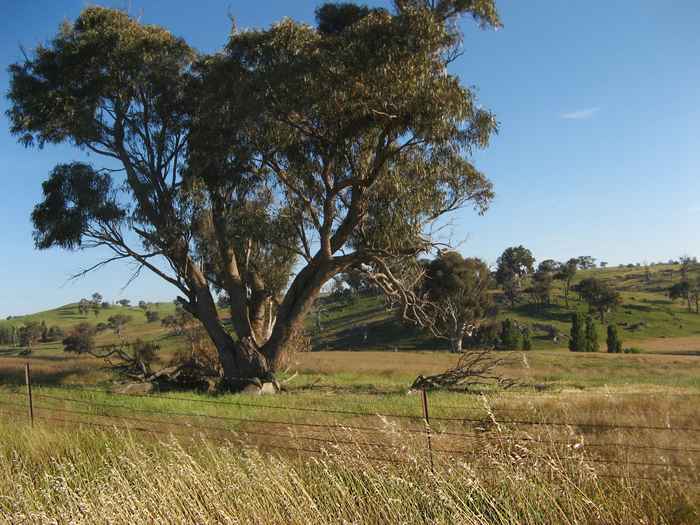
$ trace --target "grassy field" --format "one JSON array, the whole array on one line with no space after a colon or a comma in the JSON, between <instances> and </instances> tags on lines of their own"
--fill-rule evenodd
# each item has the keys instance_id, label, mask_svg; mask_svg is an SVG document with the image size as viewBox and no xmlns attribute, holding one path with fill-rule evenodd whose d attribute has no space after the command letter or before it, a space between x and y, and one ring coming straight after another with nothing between
<instances>
[{"instance_id":1,"label":"grassy field","mask_svg":"<svg viewBox=\"0 0 700 525\"><path fill-rule=\"evenodd\" d=\"M700 523L698 401L700 397L700 317L665 298L664 291L678 275L677 268L659 266L647 278L641 268L596 270L597 277L614 280L626 302L613 316L629 346L642 348L641 354L573 353L537 334L533 351L499 354L510 360L499 372L518 381L514 388L430 393L432 470L420 395L406 395L415 376L441 372L455 364L457 357L439 349L436 342L393 321L378 298L362 297L351 304L326 304L321 312L323 336L314 342L318 351L297 353L283 375L285 392L273 397L166 392L147 395L119 395L112 392L115 376L96 358L65 354L58 343L38 344L29 356L19 356L19 348L0 348L0 518L9 523L255 522L260 523L649 523ZM157 366L166 365L185 342L167 333L158 322L149 324L142 309L115 307L82 317L73 304L29 317L68 329L80 321L101 322L118 312L133 316L122 337L157 341L162 348ZM573 299L568 310L559 297L553 306L539 308L526 305L498 313L528 323L554 324L566 333L571 310L584 307ZM34 384L34 428L28 424L24 379L24 363L30 362ZM100 334L98 344L116 342L117 336L107 331ZM152 306L164 317L174 310L172 303ZM27 317L3 322L22 324Z\"/></svg>"},{"instance_id":2,"label":"grassy field","mask_svg":"<svg viewBox=\"0 0 700 525\"><path fill-rule=\"evenodd\" d=\"M321 362L306 362L310 374L283 394L272 397L225 395L214 398L187 392L142 396L120 396L94 389L34 386L35 426L29 428L22 387L5 386L0 397L0 503L0 515L6 522L139 523L165 522L346 523L658 523L691 524L699 520L700 450L697 446L697 394L686 388L665 389L660 387L562 389L555 392L495 391L480 395L430 393L432 462L428 452L419 396L400 393L400 376L384 374L385 368L350 376L336 353L318 356ZM376 391L356 390L363 381L374 382ZM417 362L430 355L417 354Z\"/></svg>"}]
</instances>

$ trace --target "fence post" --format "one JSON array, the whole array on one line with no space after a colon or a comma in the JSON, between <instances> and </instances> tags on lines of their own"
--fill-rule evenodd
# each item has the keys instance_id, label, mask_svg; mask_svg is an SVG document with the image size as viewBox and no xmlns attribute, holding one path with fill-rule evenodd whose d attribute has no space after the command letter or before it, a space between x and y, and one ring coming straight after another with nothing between
<instances>
[{"instance_id":1,"label":"fence post","mask_svg":"<svg viewBox=\"0 0 700 525\"><path fill-rule=\"evenodd\" d=\"M33 405L31 379L30 367L29 363L25 363L25 380L27 393L28 405L28 413L32 428L34 422Z\"/></svg>"},{"instance_id":2,"label":"fence post","mask_svg":"<svg viewBox=\"0 0 700 525\"><path fill-rule=\"evenodd\" d=\"M431 431L429 419L429 409L427 393L425 388L421 388L421 394L423 411L423 415L426 427L426 433L429 456L430 462L431 472L434 473L434 468L432 447L431 436Z\"/></svg>"}]
</instances>

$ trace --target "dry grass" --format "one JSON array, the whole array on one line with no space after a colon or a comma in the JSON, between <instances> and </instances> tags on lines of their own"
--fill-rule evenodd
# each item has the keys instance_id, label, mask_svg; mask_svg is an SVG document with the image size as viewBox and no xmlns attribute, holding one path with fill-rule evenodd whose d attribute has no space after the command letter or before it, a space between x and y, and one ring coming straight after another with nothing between
<instances>
[{"instance_id":1,"label":"dry grass","mask_svg":"<svg viewBox=\"0 0 700 525\"><path fill-rule=\"evenodd\" d=\"M129 435L89 431L63 431L39 426L33 430L4 426L0 430L0 516L8 523L275 523L489 523L510 524L571 523L610 524L695 523L697 492L677 480L660 478L652 482L600 477L596 465L575 461L544 450L532 451L523 446L494 445L487 454L468 458L437 458L433 474L422 450L407 442L400 454L401 462L376 461L355 447L330 447L315 456L265 454L234 444L215 446L207 442L183 444L171 439L143 442Z\"/></svg>"},{"instance_id":2,"label":"dry grass","mask_svg":"<svg viewBox=\"0 0 700 525\"><path fill-rule=\"evenodd\" d=\"M685 354L690 355L700 355L700 336L689 336L687 337L659 338L647 339L635 342L634 345L644 350L649 352Z\"/></svg>"},{"instance_id":3,"label":"dry grass","mask_svg":"<svg viewBox=\"0 0 700 525\"><path fill-rule=\"evenodd\" d=\"M512 364L499 370L505 375L516 379L525 385L544 384L551 389L571 388L600 389L608 385L618 387L634 385L636 389L646 390L655 388L696 391L700 390L700 360L692 356L666 355L587 353L574 353L566 350L546 351L514 352L509 356ZM301 354L297 356L297 367L309 376L329 376L337 380L337 375L347 375L349 382L408 384L419 374L427 375L442 372L456 363L457 357L446 352L349 352L331 351Z\"/></svg>"}]
</instances>

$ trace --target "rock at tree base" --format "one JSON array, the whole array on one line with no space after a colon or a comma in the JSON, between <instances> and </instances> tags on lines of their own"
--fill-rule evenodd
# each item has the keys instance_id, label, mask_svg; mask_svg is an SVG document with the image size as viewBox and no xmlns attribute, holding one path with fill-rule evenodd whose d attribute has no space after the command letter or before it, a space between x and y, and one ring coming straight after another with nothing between
<instances>
[{"instance_id":1,"label":"rock at tree base","mask_svg":"<svg viewBox=\"0 0 700 525\"><path fill-rule=\"evenodd\" d=\"M260 391L260 395L272 395L277 393L278 391L278 387L272 382L264 382Z\"/></svg>"},{"instance_id":2,"label":"rock at tree base","mask_svg":"<svg viewBox=\"0 0 700 525\"><path fill-rule=\"evenodd\" d=\"M113 392L117 394L128 394L132 395L137 394L148 394L152 393L156 390L154 384L150 382L136 382L134 383L129 383L115 388Z\"/></svg>"}]
</instances>

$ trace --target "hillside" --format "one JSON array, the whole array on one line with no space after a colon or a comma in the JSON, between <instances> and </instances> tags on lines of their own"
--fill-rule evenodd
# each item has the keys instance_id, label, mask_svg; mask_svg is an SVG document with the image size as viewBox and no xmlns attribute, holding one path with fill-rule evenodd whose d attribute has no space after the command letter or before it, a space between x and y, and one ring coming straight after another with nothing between
<instances>
[{"instance_id":1,"label":"hillside","mask_svg":"<svg viewBox=\"0 0 700 525\"><path fill-rule=\"evenodd\" d=\"M623 305L607 317L608 321L617 324L626 347L634 347L650 353L665 353L700 355L700 314L689 312L684 301L670 301L667 291L672 284L680 280L680 265L656 265L648 268L648 273L643 267L597 269L577 272L573 285L587 277L595 277L614 286L621 293ZM430 338L423 332L398 322L391 313L386 311L382 297L360 297L348 303L331 303L320 307L321 335L314 338L314 347L318 349L393 350L446 348L445 343ZM497 319L511 318L532 329L534 349L548 349L565 348L572 315L577 310L587 312L589 307L579 300L574 292L570 292L568 308L565 303L561 282L555 281L551 305L531 304L525 294L513 309L508 306L498 291L493 292L498 311ZM318 334L315 312L308 323L309 330ZM604 326L596 321L601 343L605 340ZM560 334L556 342L548 333L552 327ZM690 273L690 278L698 278L700 271L696 269Z\"/></svg>"},{"instance_id":2,"label":"hillside","mask_svg":"<svg viewBox=\"0 0 700 525\"><path fill-rule=\"evenodd\" d=\"M622 336L629 344L651 352L664 351L684 353L700 353L700 315L689 311L682 301L671 301L667 294L668 288L680 279L680 265L657 265L649 268L648 275L641 267L598 269L578 272L573 284L591 276L611 283L622 295L623 303L608 319L619 326ZM431 338L419 330L398 322L386 309L382 297L372 296L359 296L350 301L323 301L307 320L307 329L313 336L314 349L355 350L401 350L446 348L442 342ZM576 310L587 311L587 305L578 300L575 293L570 294L568 308L565 304L561 283L555 281L552 303L548 305L531 304L526 296L512 309L506 304L498 291L494 292L494 300L498 307L497 319L510 318L530 327L534 334L533 341L535 349L560 348L569 330L571 314ZM41 322L67 330L79 322L106 323L109 317L118 313L126 314L132 318L124 329L125 339L142 338L148 340L156 340L167 347L175 345L159 322L148 323L143 308L112 306L97 313L79 314L77 302L54 309L0 321L0 327L12 325L18 327L29 321ZM174 311L173 303L151 303L147 309L157 311L161 319ZM546 333L548 327L553 327L564 336L557 345ZM38 352L61 351L58 343L39 344ZM105 344L115 341L115 336L109 331L99 336L98 342ZM598 326L601 339L604 335L602 326ZM320 335L316 326L320 320Z\"/></svg>"},{"instance_id":3,"label":"hillside","mask_svg":"<svg viewBox=\"0 0 700 525\"><path fill-rule=\"evenodd\" d=\"M680 267L669 265L650 266L648 276L643 267L600 269L578 272L574 283L590 275L612 283L622 294L624 304L608 317L610 321L618 325L626 347L634 347L651 354L700 355L700 315L689 312L685 303L669 301L666 292L669 286L680 279ZM386 310L382 296L358 296L349 301L322 300L307 321L307 329L311 336L313 350L394 351L446 350L445 343L430 337L425 332L398 322L392 313ZM175 351L186 343L180 338L172 335L157 321L148 323L144 308L113 306L81 315L76 302L51 310L0 322L0 328L12 325L18 327L29 321L45 322L48 327L56 326L66 331L80 322L106 323L110 316L121 313L131 317L121 336L127 340L140 339L157 342L161 349L158 361L167 364ZM497 290L494 299L498 307L497 319L511 318L532 329L533 350L548 350L565 349L571 314L578 309L587 312L587 306L578 301L574 293L570 293L569 306L565 306L561 284L556 282L551 305L541 306L528 303L526 296L514 309L508 308ZM38 343L31 353L35 358L67 359L59 340L48 343ZM152 303L147 309L158 312L160 319L174 312L175 306L171 303ZM101 345L118 342L118 338L110 329L97 335L97 343ZM0 347L0 356L17 357L22 349L15 347ZM75 358L88 367L97 368L92 357ZM597 322L602 350L605 342L604 326ZM554 342L548 332L553 328L561 335Z\"/></svg>"}]
</instances>

